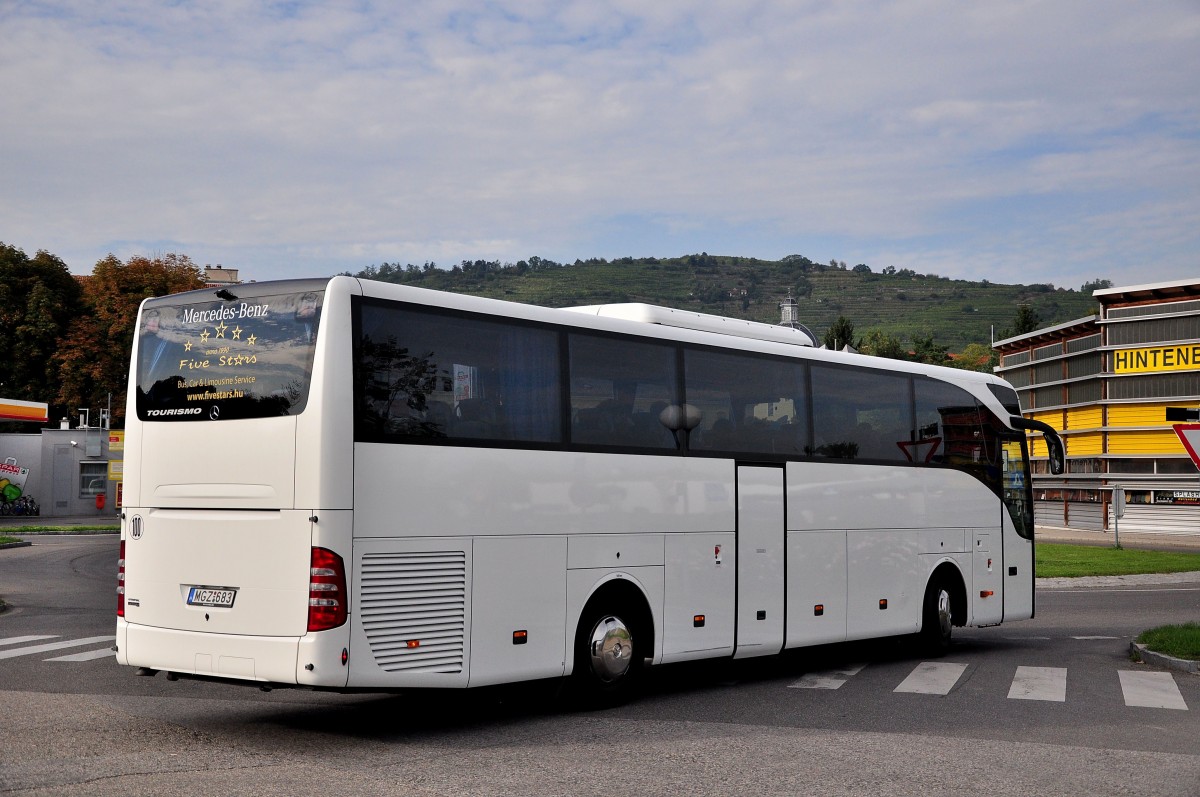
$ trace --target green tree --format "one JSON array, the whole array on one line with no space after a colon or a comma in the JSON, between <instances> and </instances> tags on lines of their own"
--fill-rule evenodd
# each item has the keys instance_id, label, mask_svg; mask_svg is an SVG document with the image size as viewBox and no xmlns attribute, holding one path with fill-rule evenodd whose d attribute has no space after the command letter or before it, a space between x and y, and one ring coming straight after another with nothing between
<instances>
[{"instance_id":1,"label":"green tree","mask_svg":"<svg viewBox=\"0 0 1200 797\"><path fill-rule=\"evenodd\" d=\"M858 344L854 338L855 325L843 316L839 316L832 326L826 331L823 342L827 349L839 350L848 345L858 349Z\"/></svg>"},{"instance_id":2,"label":"green tree","mask_svg":"<svg viewBox=\"0 0 1200 797\"><path fill-rule=\"evenodd\" d=\"M962 369L990 373L999 362L999 353L989 346L979 343L969 343L960 354L950 360L949 365Z\"/></svg>"},{"instance_id":3,"label":"green tree","mask_svg":"<svg viewBox=\"0 0 1200 797\"><path fill-rule=\"evenodd\" d=\"M1012 336L1018 336L1030 333L1038 329L1041 323L1041 320L1036 311L1027 304L1023 304L1019 306L1014 322Z\"/></svg>"},{"instance_id":4,"label":"green tree","mask_svg":"<svg viewBox=\"0 0 1200 797\"><path fill-rule=\"evenodd\" d=\"M923 337L914 335L914 354L913 359L918 362L936 365L945 365L950 360L947 351L948 347L934 343L932 334Z\"/></svg>"},{"instance_id":5,"label":"green tree","mask_svg":"<svg viewBox=\"0 0 1200 797\"><path fill-rule=\"evenodd\" d=\"M1105 279L1096 279L1085 283L1081 287L1080 292L1089 294L1096 290L1112 288L1112 284L1111 280Z\"/></svg>"},{"instance_id":6,"label":"green tree","mask_svg":"<svg viewBox=\"0 0 1200 797\"><path fill-rule=\"evenodd\" d=\"M81 315L81 287L64 262L43 250L30 259L21 249L0 243L0 338L4 347L4 356L0 356L0 396L18 400L56 403L60 386L57 372L50 361L58 347L58 341L73 320ZM62 408L55 406L53 416L59 415Z\"/></svg>"},{"instance_id":7,"label":"green tree","mask_svg":"<svg viewBox=\"0 0 1200 797\"><path fill-rule=\"evenodd\" d=\"M59 401L69 407L104 407L111 394L114 422L123 419L129 364L137 312L142 299L205 287L205 283L200 271L187 256L168 254L152 259L136 255L125 264L111 254L97 263L91 276L84 283L83 297L87 312L74 320L60 342L59 349L53 358L60 380Z\"/></svg>"},{"instance_id":8,"label":"green tree","mask_svg":"<svg viewBox=\"0 0 1200 797\"><path fill-rule=\"evenodd\" d=\"M901 360L907 359L908 354L898 337L877 329L873 329L868 331L862 340L859 349L862 353L880 357Z\"/></svg>"}]
</instances>

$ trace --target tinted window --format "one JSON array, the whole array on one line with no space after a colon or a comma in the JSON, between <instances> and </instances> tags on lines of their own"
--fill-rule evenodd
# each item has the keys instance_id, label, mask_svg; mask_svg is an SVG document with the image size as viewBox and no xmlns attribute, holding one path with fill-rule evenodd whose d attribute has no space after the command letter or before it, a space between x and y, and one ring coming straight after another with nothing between
<instances>
[{"instance_id":1,"label":"tinted window","mask_svg":"<svg viewBox=\"0 0 1200 797\"><path fill-rule=\"evenodd\" d=\"M569 334L571 439L577 444L662 449L675 449L677 444L673 432L663 424L664 410L678 405L676 367L676 351L673 347L631 340Z\"/></svg>"},{"instance_id":2,"label":"tinted window","mask_svg":"<svg viewBox=\"0 0 1200 797\"><path fill-rule=\"evenodd\" d=\"M802 455L807 444L807 416L804 385L804 367L800 363L751 357L743 355L688 350L685 355L685 390L687 403L700 411L699 423L689 437L690 450L757 454Z\"/></svg>"},{"instance_id":3,"label":"tinted window","mask_svg":"<svg viewBox=\"0 0 1200 797\"><path fill-rule=\"evenodd\" d=\"M910 440L913 427L908 377L882 372L837 368L814 364L811 368L812 391L813 437L811 452L816 457L908 462L904 447Z\"/></svg>"},{"instance_id":4,"label":"tinted window","mask_svg":"<svg viewBox=\"0 0 1200 797\"><path fill-rule=\"evenodd\" d=\"M973 397L964 390L949 384L917 378L914 386L916 421L916 430L911 443L905 450L911 461L936 463L960 466L978 464L984 457L984 442L979 409Z\"/></svg>"},{"instance_id":5,"label":"tinted window","mask_svg":"<svg viewBox=\"0 0 1200 797\"><path fill-rule=\"evenodd\" d=\"M561 440L557 334L553 331L505 322L464 316L435 314L401 306L363 302L360 306L360 332L356 341L356 439L369 441L439 439L488 440L541 443L553 443Z\"/></svg>"},{"instance_id":6,"label":"tinted window","mask_svg":"<svg viewBox=\"0 0 1200 797\"><path fill-rule=\"evenodd\" d=\"M989 383L988 388L1001 404L1010 414L1015 415L1021 414L1019 401L1015 390L1008 386L1002 386Z\"/></svg>"},{"instance_id":7,"label":"tinted window","mask_svg":"<svg viewBox=\"0 0 1200 797\"><path fill-rule=\"evenodd\" d=\"M323 293L315 291L232 300L173 303L171 296L148 304L141 314L137 369L137 412L141 420L220 420L297 414L303 410L307 400Z\"/></svg>"}]
</instances>

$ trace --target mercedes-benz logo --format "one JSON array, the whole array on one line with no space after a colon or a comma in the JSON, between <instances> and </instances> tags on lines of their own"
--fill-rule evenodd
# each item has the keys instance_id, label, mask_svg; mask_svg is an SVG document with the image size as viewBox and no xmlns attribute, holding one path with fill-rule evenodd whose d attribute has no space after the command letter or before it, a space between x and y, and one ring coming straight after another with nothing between
<instances>
[{"instance_id":1,"label":"mercedes-benz logo","mask_svg":"<svg viewBox=\"0 0 1200 797\"><path fill-rule=\"evenodd\" d=\"M212 420L217 420L220 415L220 407L215 405L210 408L209 413L209 418Z\"/></svg>"}]
</instances>

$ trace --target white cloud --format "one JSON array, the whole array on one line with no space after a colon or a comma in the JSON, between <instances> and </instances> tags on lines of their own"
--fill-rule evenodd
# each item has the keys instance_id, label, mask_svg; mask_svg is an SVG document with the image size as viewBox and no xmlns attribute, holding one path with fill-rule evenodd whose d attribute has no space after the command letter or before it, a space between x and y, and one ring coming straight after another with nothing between
<instances>
[{"instance_id":1,"label":"white cloud","mask_svg":"<svg viewBox=\"0 0 1200 797\"><path fill-rule=\"evenodd\" d=\"M184 4L130 2L28 3L0 13L10 44L0 56L7 111L0 125L0 239L27 249L49 248L83 273L110 249L172 242L200 263L221 260L261 279L307 268L320 274L387 261L593 257L710 251L715 228L731 254L776 257L792 252L886 265L915 259L940 274L1028 281L1031 254L1040 268L1123 280L1117 269L1173 275L1196 265L1200 123L1200 13L1185 3L868 3L513 2L484 5L447 1L408 4L227 2ZM680 251L629 251L619 219L631 220L640 241L653 241L653 229ZM804 244L833 240L848 251L812 252Z\"/></svg>"}]
</instances>

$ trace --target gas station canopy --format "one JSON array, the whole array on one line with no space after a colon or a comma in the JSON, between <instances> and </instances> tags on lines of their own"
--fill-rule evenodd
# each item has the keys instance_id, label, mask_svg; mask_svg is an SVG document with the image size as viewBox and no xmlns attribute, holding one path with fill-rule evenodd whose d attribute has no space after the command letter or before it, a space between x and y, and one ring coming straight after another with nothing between
<instances>
[{"instance_id":1,"label":"gas station canopy","mask_svg":"<svg viewBox=\"0 0 1200 797\"><path fill-rule=\"evenodd\" d=\"M0 398L0 420L37 422L44 423L48 422L48 403L24 401Z\"/></svg>"}]
</instances>

